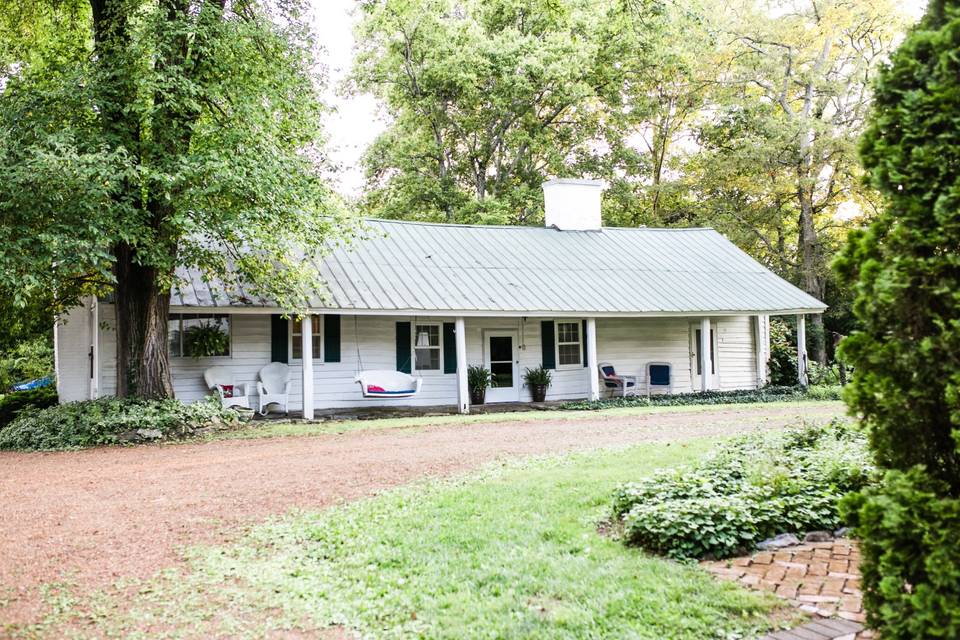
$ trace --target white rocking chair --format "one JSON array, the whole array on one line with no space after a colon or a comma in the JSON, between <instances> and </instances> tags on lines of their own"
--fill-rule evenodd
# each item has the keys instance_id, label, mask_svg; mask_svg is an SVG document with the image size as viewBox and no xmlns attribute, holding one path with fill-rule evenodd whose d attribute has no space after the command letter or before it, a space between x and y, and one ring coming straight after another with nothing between
<instances>
[{"instance_id":1,"label":"white rocking chair","mask_svg":"<svg viewBox=\"0 0 960 640\"><path fill-rule=\"evenodd\" d=\"M209 389L216 391L224 407L233 407L250 408L247 389L247 385L235 383L233 373L230 368L221 366L207 368L204 373L204 379Z\"/></svg>"},{"instance_id":2,"label":"white rocking chair","mask_svg":"<svg viewBox=\"0 0 960 640\"><path fill-rule=\"evenodd\" d=\"M258 414L267 415L267 406L271 404L280 405L284 413L288 413L288 395L290 372L288 365L280 362L272 362L261 369L259 373L259 379L257 383L258 399Z\"/></svg>"}]
</instances>

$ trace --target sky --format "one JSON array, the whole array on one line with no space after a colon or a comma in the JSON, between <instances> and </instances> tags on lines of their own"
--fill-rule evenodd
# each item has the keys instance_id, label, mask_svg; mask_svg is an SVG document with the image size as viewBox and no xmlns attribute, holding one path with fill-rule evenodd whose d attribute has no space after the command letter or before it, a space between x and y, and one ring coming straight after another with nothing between
<instances>
[{"instance_id":1,"label":"sky","mask_svg":"<svg viewBox=\"0 0 960 640\"><path fill-rule=\"evenodd\" d=\"M363 174L359 162L363 152L367 147L386 126L385 119L376 99L369 95L344 96L338 90L349 71L353 55L353 28L359 16L354 10L357 0L312 0L313 24L319 40L324 48L322 59L327 68L329 79L326 101L333 110L324 123L329 140L330 157L341 170L335 175L335 186L342 195L354 198L361 193L363 185ZM926 7L926 0L906 0L903 5L911 15L919 19Z\"/></svg>"},{"instance_id":2,"label":"sky","mask_svg":"<svg viewBox=\"0 0 960 640\"><path fill-rule=\"evenodd\" d=\"M363 185L363 174L359 166L359 160L364 150L386 126L384 117L378 108L378 101L370 95L342 96L338 90L349 71L353 56L353 28L358 16L353 10L357 0L312 0L314 26L319 41L324 47L322 58L328 73L328 85L326 102L335 109L327 118L324 124L328 136L331 159L342 169L335 177L337 189L344 195L350 197L359 195Z\"/></svg>"}]
</instances>

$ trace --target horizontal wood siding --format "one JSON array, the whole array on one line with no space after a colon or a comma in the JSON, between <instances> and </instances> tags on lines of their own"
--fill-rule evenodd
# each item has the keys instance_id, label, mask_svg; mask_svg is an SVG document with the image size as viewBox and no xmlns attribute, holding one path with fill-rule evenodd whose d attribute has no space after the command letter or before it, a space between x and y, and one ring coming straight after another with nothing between
<instances>
[{"instance_id":1,"label":"horizontal wood siding","mask_svg":"<svg viewBox=\"0 0 960 640\"><path fill-rule=\"evenodd\" d=\"M56 363L58 368L57 389L61 403L89 399L89 350L91 342L90 337L90 313L87 307L81 306L71 309L60 316L55 324L56 340Z\"/></svg>"},{"instance_id":2,"label":"horizontal wood siding","mask_svg":"<svg viewBox=\"0 0 960 640\"><path fill-rule=\"evenodd\" d=\"M646 365L650 362L666 362L671 364L672 387L674 393L690 392L691 388L689 341L689 318L658 318L654 319L597 319L598 362L610 362L618 373L637 376L642 391L646 389ZM601 394L607 393L601 385Z\"/></svg>"},{"instance_id":3,"label":"horizontal wood siding","mask_svg":"<svg viewBox=\"0 0 960 640\"><path fill-rule=\"evenodd\" d=\"M99 307L99 360L100 364L99 395L104 396L116 395L117 387L117 376L116 361L117 353L116 330L116 313L114 305L101 303Z\"/></svg>"},{"instance_id":4,"label":"horizontal wood siding","mask_svg":"<svg viewBox=\"0 0 960 640\"><path fill-rule=\"evenodd\" d=\"M757 388L755 338L750 315L718 319L717 325L718 333L717 342L718 354L717 358L720 369L720 378L718 388L722 390L747 389Z\"/></svg>"},{"instance_id":5,"label":"horizontal wood siding","mask_svg":"<svg viewBox=\"0 0 960 640\"><path fill-rule=\"evenodd\" d=\"M319 409L370 406L411 406L454 405L457 399L456 374L439 371L422 372L422 391L415 397L391 400L364 399L354 378L359 369L396 369L396 321L414 321L411 317L341 316L341 362L314 361L315 407ZM639 375L645 389L645 364L652 361L671 362L675 392L691 392L690 318L664 318L660 319L597 319L598 362L611 361L620 372ZM256 405L255 384L259 370L271 360L271 324L270 315L236 315L232 317L231 356L222 358L171 358L176 397L189 403L208 395L202 377L204 369L215 364L233 367L237 383L248 383L252 407ZM718 380L714 385L721 389L750 388L756 386L756 362L750 317L722 318L715 322L718 333ZM466 318L467 365L483 364L483 334L485 330L512 330L518 333L519 373L542 364L540 319L492 318ZM589 376L597 374L581 365L553 370L553 383L548 392L548 400L586 398L589 392ZM115 394L115 337L112 305L101 305L100 317L108 328L101 330L101 395ZM290 409L301 409L300 361L292 360L291 367ZM450 318L416 317L416 323L449 322ZM521 388L520 401L530 401L529 389Z\"/></svg>"}]
</instances>

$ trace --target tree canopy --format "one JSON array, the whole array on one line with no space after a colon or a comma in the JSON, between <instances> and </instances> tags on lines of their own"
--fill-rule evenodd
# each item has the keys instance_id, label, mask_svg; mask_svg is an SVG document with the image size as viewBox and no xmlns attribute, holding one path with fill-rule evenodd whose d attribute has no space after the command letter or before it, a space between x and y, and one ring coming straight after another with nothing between
<instances>
[{"instance_id":1,"label":"tree canopy","mask_svg":"<svg viewBox=\"0 0 960 640\"><path fill-rule=\"evenodd\" d=\"M571 0L372 0L363 5L353 86L380 96L392 121L364 158L368 180L361 206L373 215L461 222L538 223L542 212L541 181L554 175L605 178L604 221L610 225L713 225L780 274L839 309L846 309L845 295L827 267L849 228L876 209L876 192L863 184L855 147L871 100L871 82L904 28L905 19L891 0L850 3L839 0L779 0L775 2L698 0L636 2ZM823 330L813 318L814 354L824 361Z\"/></svg>"},{"instance_id":2,"label":"tree canopy","mask_svg":"<svg viewBox=\"0 0 960 640\"><path fill-rule=\"evenodd\" d=\"M120 391L156 396L171 395L166 352L166 319L170 290L177 268L191 268L223 278L235 295L263 295L294 311L305 305L305 292L317 278L298 256L319 252L335 226L333 201L320 176L323 139L320 128L322 75L316 63L315 46L296 2L193 0L64 0L36 0L22 15L0 4L5 44L0 51L3 74L0 95L0 223L6 239L0 246L0 287L21 304L53 290L58 308L74 305L83 294L112 292L118 307Z\"/></svg>"}]
</instances>

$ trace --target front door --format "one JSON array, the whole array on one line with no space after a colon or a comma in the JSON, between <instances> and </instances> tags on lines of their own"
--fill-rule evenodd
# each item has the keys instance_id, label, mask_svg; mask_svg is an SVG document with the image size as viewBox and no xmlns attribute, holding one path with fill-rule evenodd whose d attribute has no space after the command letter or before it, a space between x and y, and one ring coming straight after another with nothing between
<instances>
[{"instance_id":1,"label":"front door","mask_svg":"<svg viewBox=\"0 0 960 640\"><path fill-rule=\"evenodd\" d=\"M690 325L690 351L691 383L692 391L696 392L702 390L702 381L701 376L703 365L703 359L701 355L701 326L699 322ZM711 387L715 389L719 387L717 355L717 338L714 325L710 328L710 337L711 375Z\"/></svg>"},{"instance_id":2,"label":"front door","mask_svg":"<svg viewBox=\"0 0 960 640\"><path fill-rule=\"evenodd\" d=\"M484 353L485 365L493 375L492 383L486 394L486 402L511 402L518 401L520 388L518 368L519 364L516 351L517 339L517 331L486 331L484 335Z\"/></svg>"}]
</instances>

